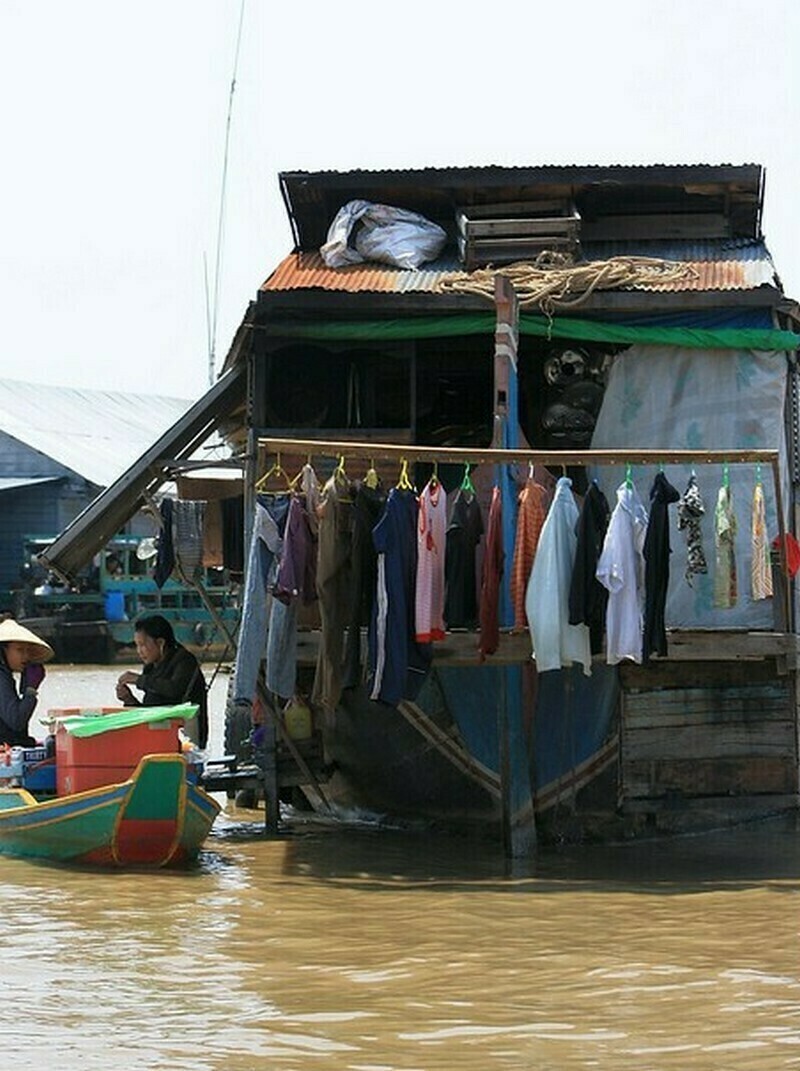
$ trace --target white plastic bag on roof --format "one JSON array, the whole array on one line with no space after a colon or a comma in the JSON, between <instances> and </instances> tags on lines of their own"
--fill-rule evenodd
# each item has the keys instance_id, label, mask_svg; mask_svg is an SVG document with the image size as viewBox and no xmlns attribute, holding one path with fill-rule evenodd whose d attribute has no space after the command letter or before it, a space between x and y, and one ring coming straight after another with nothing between
<instances>
[{"instance_id":1,"label":"white plastic bag on roof","mask_svg":"<svg viewBox=\"0 0 800 1071\"><path fill-rule=\"evenodd\" d=\"M344 205L338 212L329 229L326 243L321 247L320 252L327 266L336 268L369 260L373 260L403 268L416 268L439 255L446 239L444 230L421 215L412 211L362 200L353 200Z\"/></svg>"}]
</instances>

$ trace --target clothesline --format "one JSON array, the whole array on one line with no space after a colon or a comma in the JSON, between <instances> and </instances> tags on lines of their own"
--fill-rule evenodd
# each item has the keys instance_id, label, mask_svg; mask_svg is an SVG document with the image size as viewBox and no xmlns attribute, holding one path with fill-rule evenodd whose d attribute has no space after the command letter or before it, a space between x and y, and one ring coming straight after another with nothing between
<instances>
[{"instance_id":1,"label":"clothesline","mask_svg":"<svg viewBox=\"0 0 800 1071\"><path fill-rule=\"evenodd\" d=\"M354 459L392 461L454 463L473 465L499 464L540 465L551 467L606 465L622 465L661 466L669 464L688 465L709 465L754 464L771 468L778 530L778 549L781 571L784 577L788 576L786 552L786 530L779 462L779 450L775 449L735 449L713 450L661 449L549 450L453 447L340 440L278 438L269 436L257 436L257 448L271 454L318 456ZM791 621L791 593L787 582L784 586L783 612L787 628Z\"/></svg>"},{"instance_id":2,"label":"clothesline","mask_svg":"<svg viewBox=\"0 0 800 1071\"><path fill-rule=\"evenodd\" d=\"M771 465L777 470L779 451L765 449L693 450L673 449L547 450L450 447L345 441L286 439L259 436L258 445L269 453L296 454L375 460L437 461L441 463L468 463L472 465L505 463L536 464L551 466L575 466L629 464L651 465L672 464L704 464L745 463Z\"/></svg>"}]
</instances>

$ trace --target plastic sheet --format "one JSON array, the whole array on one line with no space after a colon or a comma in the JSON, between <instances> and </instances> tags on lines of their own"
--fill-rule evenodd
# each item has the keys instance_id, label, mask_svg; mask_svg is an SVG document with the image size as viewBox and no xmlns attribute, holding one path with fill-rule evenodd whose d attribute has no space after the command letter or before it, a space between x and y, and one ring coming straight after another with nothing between
<instances>
[{"instance_id":1,"label":"plastic sheet","mask_svg":"<svg viewBox=\"0 0 800 1071\"><path fill-rule=\"evenodd\" d=\"M330 226L326 242L319 251L328 267L338 268L371 260L402 268L413 269L437 257L444 246L446 234L442 228L417 213L408 210L361 200L350 201L340 209Z\"/></svg>"}]
</instances>

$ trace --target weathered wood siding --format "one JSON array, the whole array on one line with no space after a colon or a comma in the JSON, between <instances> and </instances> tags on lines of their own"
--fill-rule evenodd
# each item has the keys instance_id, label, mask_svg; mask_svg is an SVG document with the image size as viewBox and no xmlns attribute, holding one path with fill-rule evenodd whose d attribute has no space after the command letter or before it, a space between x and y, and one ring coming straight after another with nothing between
<instances>
[{"instance_id":1,"label":"weathered wood siding","mask_svg":"<svg viewBox=\"0 0 800 1071\"><path fill-rule=\"evenodd\" d=\"M795 793L798 785L798 751L793 674L777 676L774 660L747 664L663 666L624 671L621 729L621 793L623 800L674 797L730 796Z\"/></svg>"}]
</instances>

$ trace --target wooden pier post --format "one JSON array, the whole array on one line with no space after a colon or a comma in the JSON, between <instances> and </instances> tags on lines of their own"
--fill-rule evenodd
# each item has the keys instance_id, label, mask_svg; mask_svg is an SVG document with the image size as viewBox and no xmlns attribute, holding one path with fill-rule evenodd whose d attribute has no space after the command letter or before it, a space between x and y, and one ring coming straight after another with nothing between
<instances>
[{"instance_id":1,"label":"wooden pier post","mask_svg":"<svg viewBox=\"0 0 800 1071\"><path fill-rule=\"evenodd\" d=\"M518 756L513 755L509 719L515 715L523 723L521 675L511 667L499 666L500 683L497 711L498 749L498 770L500 777L503 846L507 858L519 858L530 854L536 847L535 821L527 760L522 769ZM495 278L496 327L495 334L493 428L492 446L497 449L517 449L519 441L518 381L519 300L508 277L498 274ZM514 548L514 527L509 520L516 508L516 487L510 481L505 462L497 464L497 485L501 488L504 519L503 543L505 564L500 597L500 621L506 628L514 624L509 581ZM512 686L515 690L513 701L509 704L509 690ZM513 735L518 742L520 733Z\"/></svg>"}]
</instances>

